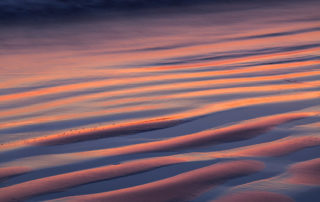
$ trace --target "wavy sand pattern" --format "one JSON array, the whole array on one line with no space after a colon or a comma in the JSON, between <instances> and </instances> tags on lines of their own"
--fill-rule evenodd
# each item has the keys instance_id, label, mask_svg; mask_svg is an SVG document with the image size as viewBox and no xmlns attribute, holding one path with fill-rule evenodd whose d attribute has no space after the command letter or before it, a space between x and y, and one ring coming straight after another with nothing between
<instances>
[{"instance_id":1,"label":"wavy sand pattern","mask_svg":"<svg viewBox=\"0 0 320 202\"><path fill-rule=\"evenodd\" d=\"M319 158L320 136L320 3L312 0L303 1L223 1L165 1L124 0L119 3L101 0L90 3L81 0L76 4L72 1L31 2L17 0L0 2L0 114L0 201L108 201L112 202L149 201L169 202L173 201L264 202L320 201L320 163Z\"/></svg>"}]
</instances>

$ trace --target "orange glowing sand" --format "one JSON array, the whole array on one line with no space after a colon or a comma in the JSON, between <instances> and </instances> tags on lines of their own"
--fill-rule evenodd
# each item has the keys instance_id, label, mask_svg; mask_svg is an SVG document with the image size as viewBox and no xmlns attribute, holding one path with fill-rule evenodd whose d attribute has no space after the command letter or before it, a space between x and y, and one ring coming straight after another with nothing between
<instances>
[{"instance_id":1,"label":"orange glowing sand","mask_svg":"<svg viewBox=\"0 0 320 202\"><path fill-rule=\"evenodd\" d=\"M134 187L103 193L73 197L66 198L62 198L61 201L67 200L68 201L115 201L119 202L132 201L139 201L143 202L152 201L157 201L155 202L177 200L181 201L190 200L203 192L215 186L228 180L228 179L251 174L259 171L264 168L263 163L256 161L233 161L224 163L216 164L191 171L172 177L158 181Z\"/></svg>"}]
</instances>

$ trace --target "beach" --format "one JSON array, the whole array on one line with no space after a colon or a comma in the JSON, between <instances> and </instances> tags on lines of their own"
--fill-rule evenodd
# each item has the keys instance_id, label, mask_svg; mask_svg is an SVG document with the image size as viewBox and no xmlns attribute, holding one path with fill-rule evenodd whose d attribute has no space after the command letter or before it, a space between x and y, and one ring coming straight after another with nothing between
<instances>
[{"instance_id":1,"label":"beach","mask_svg":"<svg viewBox=\"0 0 320 202\"><path fill-rule=\"evenodd\" d=\"M28 10L0 8L3 13L15 12L14 17L3 18L0 28L0 201L135 201L139 202L186 201L200 202L205 201L229 202L236 201L305 201L316 202L320 200L320 22L320 3L316 1L216 1L206 1L171 4L167 3L150 4L137 0L136 4L82 4L50 5L45 11L48 15L37 14L35 9L44 9L36 3Z\"/></svg>"}]
</instances>

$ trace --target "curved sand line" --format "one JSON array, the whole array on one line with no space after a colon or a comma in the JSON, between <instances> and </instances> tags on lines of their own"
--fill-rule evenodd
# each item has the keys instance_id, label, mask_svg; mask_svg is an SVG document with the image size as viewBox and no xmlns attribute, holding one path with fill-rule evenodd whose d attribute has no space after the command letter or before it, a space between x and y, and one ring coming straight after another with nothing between
<instances>
[{"instance_id":1,"label":"curved sand line","mask_svg":"<svg viewBox=\"0 0 320 202\"><path fill-rule=\"evenodd\" d=\"M115 69L115 68L110 71L107 70L103 72L109 75L114 75L118 74L125 75L129 75L128 80L113 82L112 83L118 84L118 83L122 84L126 84L131 83L136 81L130 78L130 76L135 75L135 78L139 81L151 80L154 81L153 77L149 78L148 76L142 76L138 74L149 72L161 72L160 69L148 68L140 67L138 68L130 68L123 69L119 68ZM38 76L24 78L22 81L18 79L13 80L9 80L0 84L0 88L5 88L8 86L15 86L13 85L21 86L22 84L31 83L31 88L33 86L37 87L36 83L42 83L46 82L50 80L55 80L56 76L52 75L48 75L45 77L36 77ZM82 89L83 85L88 86L96 86L101 82L98 80L106 80L99 76L97 81L84 81L77 83L70 83L64 84L64 88L57 89L61 85L49 87L46 87L47 92L56 91L67 89L78 89L76 88ZM319 48L313 48L309 47L308 49L300 50L298 51L288 52L284 55L269 55L270 58L277 59L281 59L289 57L287 56L298 58L304 55L312 53L315 51L319 50ZM293 63L295 68L296 66L309 65L304 62L299 61L299 62L289 62L289 65L280 63L281 64L260 64L254 65L264 68L265 66L269 67L275 65L280 68L285 67L283 68L291 67ZM209 64L205 64L193 66L188 66L195 68L204 68L216 65L211 63ZM32 92L37 92L34 94L41 94L41 90L40 92L32 88L32 91L25 91L18 93L14 94L26 93L23 97ZM82 74L78 75L80 78L84 78L88 77L89 72L83 72ZM63 82L63 78L67 78L70 76L63 75L59 75L59 80L60 78ZM175 75L175 77L179 76L180 77L185 78L184 73L180 73ZM156 76L156 79L161 80L168 78L166 77ZM179 65L180 68L183 68L183 65ZM171 73L166 75L172 75L172 71ZM259 57L259 63L261 61ZM171 69L167 69L166 72ZM79 84L82 87L78 87Z\"/></svg>"},{"instance_id":2,"label":"curved sand line","mask_svg":"<svg viewBox=\"0 0 320 202\"><path fill-rule=\"evenodd\" d=\"M174 105L172 106L168 105L150 105L144 104L140 105L140 103L151 102L157 99L170 102L175 101L177 102L183 99L198 98L203 98L211 96L224 95L232 94L233 95L247 93L256 93L255 95L261 93L286 92L292 90L311 89L320 87L320 81L314 81L310 82L296 83L271 85L255 86L244 87L222 88L216 89L202 90L187 92L182 92L171 94L160 95L155 95L141 96L133 98L120 98L120 99L104 101L98 100L99 106L107 107L111 107L114 109L100 110L99 112L93 111L82 113L82 118L98 116L117 114L121 114L130 111L130 113L135 111L150 110L154 109L158 110L162 108L168 109L171 107L179 107ZM3 123L0 127L0 129L10 129L27 125L31 123L35 123L39 124L44 123L54 123L58 120L70 121L79 118L78 114L64 115L49 117L39 116L40 117L31 118L25 121L17 119L14 121L7 123ZM138 104L133 107L120 107L125 104Z\"/></svg>"},{"instance_id":3,"label":"curved sand line","mask_svg":"<svg viewBox=\"0 0 320 202\"><path fill-rule=\"evenodd\" d=\"M231 191L248 190L252 189L266 191L264 190L276 191L282 189L288 192L298 192L303 191L307 187L311 188L320 185L320 179L319 175L320 167L320 158L315 158L315 159L304 161L297 163L292 164L288 167L286 171L276 176L254 181L231 188Z\"/></svg>"},{"instance_id":4,"label":"curved sand line","mask_svg":"<svg viewBox=\"0 0 320 202\"><path fill-rule=\"evenodd\" d=\"M36 169L53 166L58 166L91 159L94 158L116 156L131 154L152 152L176 150L201 146L219 144L226 142L245 140L256 136L278 125L299 119L307 117L313 113L291 113L289 114L283 114L251 120L235 125L218 129L213 129L201 132L163 140L126 146L107 149L61 154L53 154L27 157L17 161L9 162L8 166L20 165L21 163L26 164ZM187 158L190 160L202 160L220 158L229 158L243 156L256 156L257 154L261 156L283 155L308 147L319 145L319 139L312 136L303 137L288 139L261 144L230 150L216 152L202 153L183 154L176 157L181 158ZM45 160L50 158L50 162ZM271 149L272 153L268 154ZM196 157L192 159L190 156Z\"/></svg>"},{"instance_id":5,"label":"curved sand line","mask_svg":"<svg viewBox=\"0 0 320 202\"><path fill-rule=\"evenodd\" d=\"M224 88L200 90L188 92L177 92L173 94L165 94L160 96L158 95L153 95L141 96L133 98L121 98L119 99L106 101L102 99L96 100L104 106L112 107L116 106L120 103L132 103L136 102L149 101L158 98L166 99L170 100L174 99L191 98L195 98L208 96L234 94L252 93L267 92L275 92L275 91L279 92L283 91L307 89L315 88L320 86L320 81L309 81L301 83L279 84L268 84L252 86L236 87L224 87Z\"/></svg>"},{"instance_id":6,"label":"curved sand line","mask_svg":"<svg viewBox=\"0 0 320 202\"><path fill-rule=\"evenodd\" d=\"M55 145L71 143L82 141L92 140L101 138L112 137L120 135L124 135L133 134L141 132L153 130L170 127L182 123L188 120L175 119L171 118L157 118L159 119L144 120L128 123L119 124L96 128L83 129L64 133L62 134L58 134L47 136L28 139L9 143L0 145L0 149L4 150L13 148L18 147L30 146L43 145Z\"/></svg>"},{"instance_id":7,"label":"curved sand line","mask_svg":"<svg viewBox=\"0 0 320 202\"><path fill-rule=\"evenodd\" d=\"M223 163L220 163L209 166L184 173L169 178L145 184L127 188L103 193L85 195L69 197L58 199L55 201L114 201L121 202L134 201L147 202L154 201L152 202L175 201L187 201L206 191L214 186L222 183L229 179L251 174L259 171L264 168L264 164L261 162L249 160L245 160L241 161L235 161Z\"/></svg>"},{"instance_id":8,"label":"curved sand line","mask_svg":"<svg viewBox=\"0 0 320 202\"><path fill-rule=\"evenodd\" d=\"M219 198L216 200L211 201L213 202L259 202L294 202L294 200L288 196L276 193L263 191L244 191L246 192L242 192L236 193Z\"/></svg>"},{"instance_id":9,"label":"curved sand line","mask_svg":"<svg viewBox=\"0 0 320 202\"><path fill-rule=\"evenodd\" d=\"M314 115L314 113L310 112L300 113L294 113L275 115L256 119L248 120L243 123L238 124L230 126L224 128L214 129L204 131L197 133L176 137L158 141L126 146L115 148L105 149L93 151L73 153L82 156L109 156L129 154L138 153L151 152L166 151L182 149L195 147L209 145L220 144L226 142L239 141L248 139L256 136L269 130L278 125L286 123L292 121L308 117Z\"/></svg>"},{"instance_id":10,"label":"curved sand line","mask_svg":"<svg viewBox=\"0 0 320 202\"><path fill-rule=\"evenodd\" d=\"M295 184L314 185L320 185L320 158L315 158L317 159L314 159L294 164L287 170L290 176L284 181Z\"/></svg>"},{"instance_id":11,"label":"curved sand line","mask_svg":"<svg viewBox=\"0 0 320 202\"><path fill-rule=\"evenodd\" d=\"M18 175L26 173L32 170L30 169L32 168L24 167L3 167L1 168L0 169L0 181L5 179L8 178Z\"/></svg>"},{"instance_id":12,"label":"curved sand line","mask_svg":"<svg viewBox=\"0 0 320 202\"><path fill-rule=\"evenodd\" d=\"M209 160L217 158L221 158L247 156L278 156L290 153L311 146L320 145L320 138L310 137L300 137L287 140L275 141L267 143L254 145L247 149L247 147L237 149L238 151L227 150L209 153L189 153L177 155L136 160L126 162L116 165L111 165L95 168L72 172L38 179L25 182L0 189L0 200L6 201L10 199L20 200L29 198L34 196L63 190L80 185L113 178L120 177L150 170L165 166L187 162ZM21 191L17 193L16 189ZM274 152L269 153L270 150Z\"/></svg>"},{"instance_id":13,"label":"curved sand line","mask_svg":"<svg viewBox=\"0 0 320 202\"><path fill-rule=\"evenodd\" d=\"M303 136L301 137L293 137L285 138L278 140L270 142L253 145L238 148L229 150L225 150L216 152L211 152L204 154L211 157L220 158L225 158L242 157L240 156L247 157L270 157L281 156L289 154L303 149L320 145L320 137L314 136Z\"/></svg>"},{"instance_id":14,"label":"curved sand line","mask_svg":"<svg viewBox=\"0 0 320 202\"><path fill-rule=\"evenodd\" d=\"M113 178L118 177L126 176L127 175L154 169L160 167L178 163L185 162L186 160L182 158L174 157L160 157L156 158L153 158L138 160L127 162L117 165L111 165L100 167L84 170L53 176L37 179L6 187L0 189L0 201L18 201L27 199L31 197L52 192L62 191L67 188L69 188L80 185Z\"/></svg>"},{"instance_id":15,"label":"curved sand line","mask_svg":"<svg viewBox=\"0 0 320 202\"><path fill-rule=\"evenodd\" d=\"M107 97L111 97L115 98L118 96L134 96L142 92L144 93L148 92L153 93L157 91L170 91L174 89L178 90L187 89L191 89L204 88L209 86L225 86L239 84L244 84L275 81L302 78L315 76L320 75L320 71L306 71L308 72L289 73L266 76L251 77L229 78L212 80L190 81L182 83L170 84L166 84L154 86L147 86L128 89L122 89L113 91L101 92L97 92L93 94L90 93L86 95L75 95L71 97L60 98L59 100L48 100L44 103L34 103L34 101L32 105L23 105L21 104L18 106L4 110L3 111L3 115L18 114L25 111L24 110L28 109L28 111L37 111L40 109L45 109L63 104L76 102L90 100L99 99Z\"/></svg>"},{"instance_id":16,"label":"curved sand line","mask_svg":"<svg viewBox=\"0 0 320 202\"><path fill-rule=\"evenodd\" d=\"M120 124L113 126L109 126L90 129L79 130L62 134L58 134L35 138L28 139L4 144L0 146L0 150L5 150L20 147L36 145L52 145L65 144L96 139L124 135L135 134L141 132L171 127L206 115L212 113L229 109L255 105L265 104L279 102L284 102L319 98L320 95L318 91L312 91L304 93L275 96L262 97L241 99L227 102L222 102L208 105L203 108L176 114L170 117L165 117L148 120L143 120ZM308 116L312 116L311 111ZM313 116L318 113L313 112Z\"/></svg>"},{"instance_id":17,"label":"curved sand line","mask_svg":"<svg viewBox=\"0 0 320 202\"><path fill-rule=\"evenodd\" d=\"M12 94L4 95L0 95L0 101L8 101L27 98L36 96L45 95L49 93L73 92L76 90L80 90L101 87L108 87L132 84L141 84L149 82L160 81L174 81L178 82L184 79L197 78L203 78L210 77L214 78L219 76L232 75L236 75L240 74L261 72L268 71L276 69L291 69L298 68L304 65L315 65L320 64L318 60L314 61L295 62L289 65L285 64L281 64L263 65L259 68L253 67L248 67L236 69L226 70L218 70L202 72L198 72L178 73L161 75L149 76L143 76L131 78L130 77L120 81L116 79L103 80L87 82L66 85L60 86L56 86L44 88L22 92Z\"/></svg>"}]
</instances>

